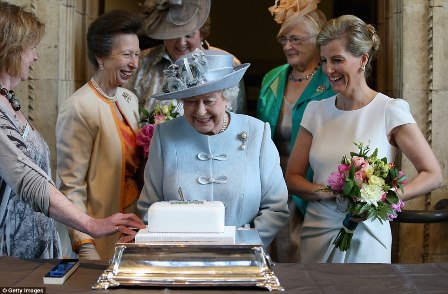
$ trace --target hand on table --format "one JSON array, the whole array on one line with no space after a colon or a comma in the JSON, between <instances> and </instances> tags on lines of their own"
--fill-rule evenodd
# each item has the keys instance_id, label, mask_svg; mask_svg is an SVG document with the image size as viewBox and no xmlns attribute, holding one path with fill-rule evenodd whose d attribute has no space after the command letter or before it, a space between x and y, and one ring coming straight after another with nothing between
<instances>
[{"instance_id":1,"label":"hand on table","mask_svg":"<svg viewBox=\"0 0 448 294\"><path fill-rule=\"evenodd\" d=\"M127 214L117 213L105 219L93 219L90 235L95 238L99 238L119 232L123 235L120 240L122 242L128 242L134 239L134 237L137 233L134 229L143 229L146 227L142 220L133 213Z\"/></svg>"}]
</instances>

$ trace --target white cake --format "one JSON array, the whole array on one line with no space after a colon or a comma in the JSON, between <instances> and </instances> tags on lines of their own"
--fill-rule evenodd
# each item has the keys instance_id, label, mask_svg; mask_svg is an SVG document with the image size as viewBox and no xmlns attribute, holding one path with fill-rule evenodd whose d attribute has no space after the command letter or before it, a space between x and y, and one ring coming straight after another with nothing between
<instances>
[{"instance_id":1,"label":"white cake","mask_svg":"<svg viewBox=\"0 0 448 294\"><path fill-rule=\"evenodd\" d=\"M199 201L167 201L157 202L151 205L148 210L148 232L153 233L223 233L225 228L225 208L223 203L218 201Z\"/></svg>"}]
</instances>

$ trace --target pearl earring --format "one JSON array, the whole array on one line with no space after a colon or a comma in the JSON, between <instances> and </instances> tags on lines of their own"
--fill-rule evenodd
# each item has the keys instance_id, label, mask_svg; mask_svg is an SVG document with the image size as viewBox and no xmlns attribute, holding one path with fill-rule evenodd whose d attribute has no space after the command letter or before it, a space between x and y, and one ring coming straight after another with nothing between
<instances>
[{"instance_id":1,"label":"pearl earring","mask_svg":"<svg viewBox=\"0 0 448 294\"><path fill-rule=\"evenodd\" d=\"M361 72L364 72L365 70L365 65L362 65L360 68Z\"/></svg>"}]
</instances>

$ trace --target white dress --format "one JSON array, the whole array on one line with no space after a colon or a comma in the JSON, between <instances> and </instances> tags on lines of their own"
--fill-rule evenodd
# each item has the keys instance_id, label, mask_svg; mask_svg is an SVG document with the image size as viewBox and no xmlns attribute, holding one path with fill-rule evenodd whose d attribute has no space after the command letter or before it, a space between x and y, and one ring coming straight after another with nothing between
<instances>
[{"instance_id":1,"label":"white dress","mask_svg":"<svg viewBox=\"0 0 448 294\"><path fill-rule=\"evenodd\" d=\"M335 105L336 96L320 101L310 101L300 125L311 133L313 137L309 158L314 174L313 181L326 186L328 177L332 172L336 171L344 155L350 156L350 152L359 151L353 142L361 142L369 145L372 153L378 147L378 158L387 157L389 163L396 161L398 149L389 143L388 136L392 129L398 126L415 122L410 111L408 103L401 99L392 99L379 92L370 103L360 109L349 111L338 110ZM368 220L359 224L354 233L350 249L345 253L334 247L333 243L342 225L346 213L339 210L335 200L328 201L311 201L308 205L301 236L301 263L391 263L391 232L389 222L372 221Z\"/></svg>"}]
</instances>

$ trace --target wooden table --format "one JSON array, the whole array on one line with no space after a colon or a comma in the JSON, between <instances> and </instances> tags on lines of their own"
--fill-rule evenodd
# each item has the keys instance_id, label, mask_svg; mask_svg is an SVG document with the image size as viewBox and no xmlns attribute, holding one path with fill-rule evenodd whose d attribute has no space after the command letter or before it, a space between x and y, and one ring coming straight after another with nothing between
<instances>
[{"instance_id":1,"label":"wooden table","mask_svg":"<svg viewBox=\"0 0 448 294\"><path fill-rule=\"evenodd\" d=\"M347 264L316 264L306 265L287 263L279 263L273 269L287 293L360 293L364 294L371 293L448 293L448 264ZM161 293L236 293L267 292L263 289L243 288L147 288L139 287L117 288L106 290L90 290L100 274L107 268L108 263L103 261L95 262L81 262L80 268L62 285L43 285L43 276L56 264L58 260L27 260L11 257L0 257L0 293L15 293L16 287L45 287L46 293L126 293L130 292Z\"/></svg>"}]
</instances>

